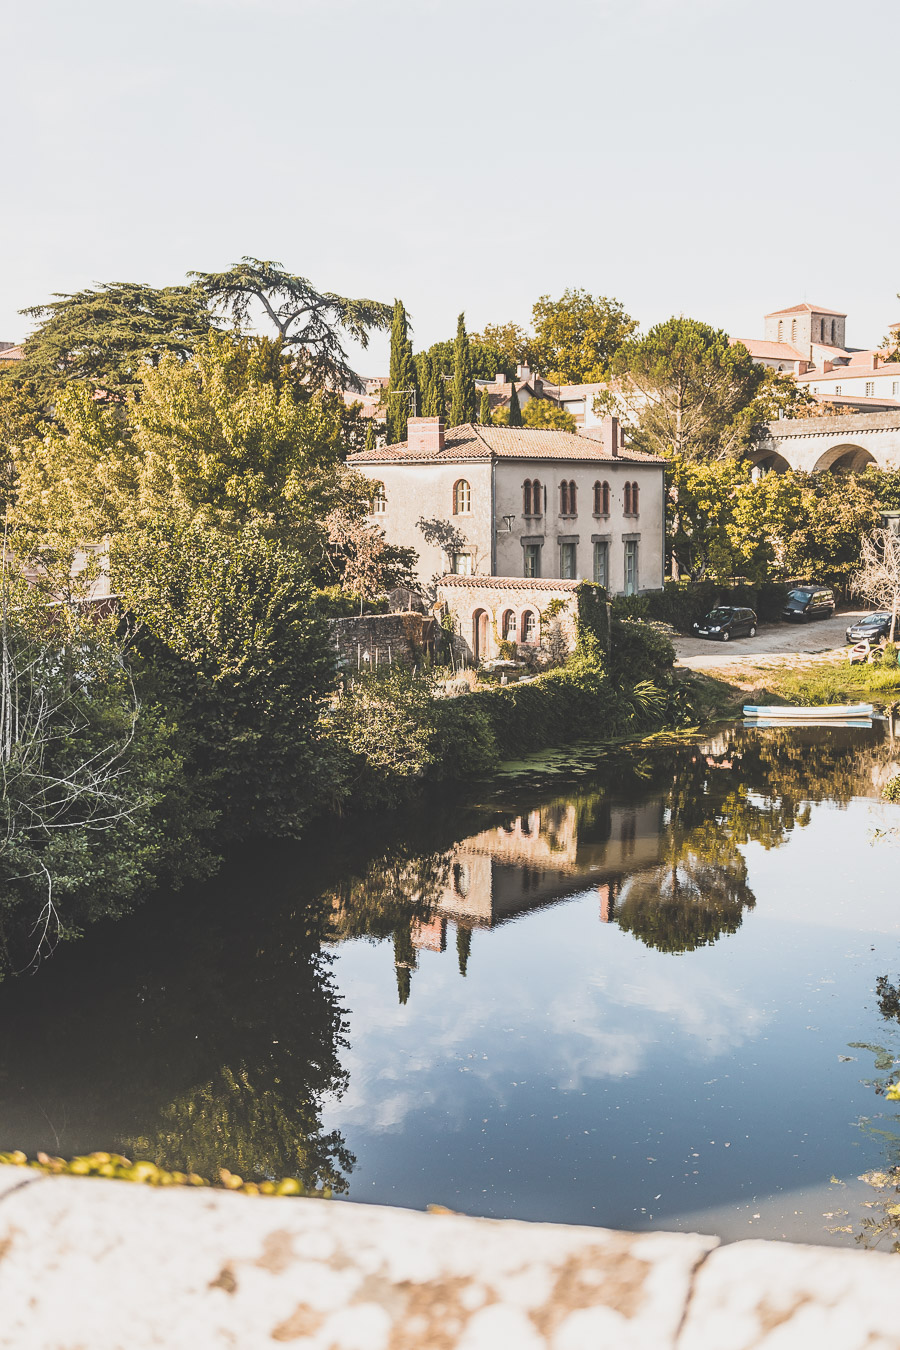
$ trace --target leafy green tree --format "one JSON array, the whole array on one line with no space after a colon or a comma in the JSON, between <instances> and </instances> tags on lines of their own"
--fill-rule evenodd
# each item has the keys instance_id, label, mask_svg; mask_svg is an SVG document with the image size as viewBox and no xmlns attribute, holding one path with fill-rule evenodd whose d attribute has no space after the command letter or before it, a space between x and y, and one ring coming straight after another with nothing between
<instances>
[{"instance_id":1,"label":"leafy green tree","mask_svg":"<svg viewBox=\"0 0 900 1350\"><path fill-rule=\"evenodd\" d=\"M469 334L469 342L472 376L479 379L494 379L497 374L511 375L515 373L515 362L511 363L505 351L492 343ZM435 361L438 374L448 380L452 379L455 368L455 355L456 343L455 339L447 339L433 344L424 354Z\"/></svg>"},{"instance_id":2,"label":"leafy green tree","mask_svg":"<svg viewBox=\"0 0 900 1350\"><path fill-rule=\"evenodd\" d=\"M147 681L161 703L175 711L190 772L221 810L221 832L228 839L255 835L297 836L321 802L325 762L317 739L319 714L336 678L335 656L325 622L317 615L304 559L280 541L265 538L253 524L226 535L173 513L157 515L143 527L120 534L111 543L110 568L113 585L134 622L134 640L148 668Z\"/></svg>"},{"instance_id":3,"label":"leafy green tree","mask_svg":"<svg viewBox=\"0 0 900 1350\"><path fill-rule=\"evenodd\" d=\"M767 474L757 485L763 516L775 556L775 564L782 576L824 581L845 589L858 563L862 538L879 526L880 514L876 493L863 475L825 473L805 473Z\"/></svg>"},{"instance_id":4,"label":"leafy green tree","mask_svg":"<svg viewBox=\"0 0 900 1350\"><path fill-rule=\"evenodd\" d=\"M632 425L634 446L666 457L679 456L684 460L717 458L739 453L747 442L750 430L745 414L766 379L763 367L755 364L743 344L731 344L727 334L695 320L674 317L652 328L644 337L627 340L615 356L616 396Z\"/></svg>"},{"instance_id":5,"label":"leafy green tree","mask_svg":"<svg viewBox=\"0 0 900 1350\"><path fill-rule=\"evenodd\" d=\"M475 391L470 346L466 331L464 314L459 314L454 353L454 369L453 388L450 415L450 426L456 426L476 421Z\"/></svg>"},{"instance_id":6,"label":"leafy green tree","mask_svg":"<svg viewBox=\"0 0 900 1350\"><path fill-rule=\"evenodd\" d=\"M492 425L492 417L489 391L486 388L482 390L479 409L478 420L481 425L489 426Z\"/></svg>"},{"instance_id":7,"label":"leafy green tree","mask_svg":"<svg viewBox=\"0 0 900 1350\"><path fill-rule=\"evenodd\" d=\"M350 369L342 342L346 337L366 349L371 331L388 329L392 320L392 307L370 299L352 299L327 292L319 292L306 278L287 272L280 263L246 257L223 273L190 272L196 290L210 308L223 310L240 330L253 322L255 315L262 312L273 325L284 351L292 353L307 383L314 388L361 389L359 377Z\"/></svg>"},{"instance_id":8,"label":"leafy green tree","mask_svg":"<svg viewBox=\"0 0 900 1350\"><path fill-rule=\"evenodd\" d=\"M186 365L170 357L143 374L140 400L123 407L94 399L87 385L74 386L59 398L55 428L44 440L30 440L20 457L17 520L35 536L99 540L103 535L165 519L172 511L228 533L251 523L290 542L327 575L327 552L322 523L329 510L355 502L364 515L367 485L343 468L344 401L327 392L300 393L275 343L210 333Z\"/></svg>"},{"instance_id":9,"label":"leafy green tree","mask_svg":"<svg viewBox=\"0 0 900 1350\"><path fill-rule=\"evenodd\" d=\"M423 416L444 418L446 413L446 403L445 382L438 361L431 351L416 354L415 361L419 388L421 392L421 411Z\"/></svg>"},{"instance_id":10,"label":"leafy green tree","mask_svg":"<svg viewBox=\"0 0 900 1350\"><path fill-rule=\"evenodd\" d=\"M637 322L628 315L619 301L602 296L594 297L582 289L570 287L557 301L545 294L536 301L532 310L535 333L532 353L539 369L548 379L561 383L583 383L603 381L609 374L611 363L622 345L636 330Z\"/></svg>"},{"instance_id":11,"label":"leafy green tree","mask_svg":"<svg viewBox=\"0 0 900 1350\"><path fill-rule=\"evenodd\" d=\"M866 468L862 476L862 482L871 486L875 493L880 506L887 511L900 511L900 470L884 470L870 463Z\"/></svg>"},{"instance_id":12,"label":"leafy green tree","mask_svg":"<svg viewBox=\"0 0 900 1350\"><path fill-rule=\"evenodd\" d=\"M523 425L535 428L557 429L574 433L576 429L575 418L562 407L548 399L540 398L532 398L526 404L521 416ZM511 416L509 425L513 425Z\"/></svg>"},{"instance_id":13,"label":"leafy green tree","mask_svg":"<svg viewBox=\"0 0 900 1350\"><path fill-rule=\"evenodd\" d=\"M513 380L508 409L508 425L511 427L519 427L524 425L522 412L515 383Z\"/></svg>"},{"instance_id":14,"label":"leafy green tree","mask_svg":"<svg viewBox=\"0 0 900 1350\"><path fill-rule=\"evenodd\" d=\"M488 378L502 370L510 378L514 378L518 364L532 365L534 360L533 349L533 340L520 325L510 321L503 324L486 324L479 334L469 335L477 365L479 359L478 350L495 354L496 371L485 372L476 368L476 376Z\"/></svg>"},{"instance_id":15,"label":"leafy green tree","mask_svg":"<svg viewBox=\"0 0 900 1350\"><path fill-rule=\"evenodd\" d=\"M774 553L770 540L770 530L748 464L735 460L704 462L675 460L670 471L671 492L668 502L668 541L681 573L696 581L708 579L726 583L737 575L758 583L765 579L774 561Z\"/></svg>"},{"instance_id":16,"label":"leafy green tree","mask_svg":"<svg viewBox=\"0 0 900 1350\"><path fill-rule=\"evenodd\" d=\"M408 321L405 309L401 301L395 299L391 335L389 387L383 392L387 405L386 418L387 444L396 444L406 439L407 421L412 412L419 409L420 401L418 375L408 331Z\"/></svg>"},{"instance_id":17,"label":"leafy green tree","mask_svg":"<svg viewBox=\"0 0 900 1350\"><path fill-rule=\"evenodd\" d=\"M144 370L157 364L166 355L185 362L210 330L213 321L204 300L191 287L179 286L156 289L141 283L105 283L73 294L58 294L52 301L21 311L40 323L24 344L24 358L14 373L14 380L30 382L44 408L50 408L59 392L75 380L84 380L118 399L137 389Z\"/></svg>"}]
</instances>

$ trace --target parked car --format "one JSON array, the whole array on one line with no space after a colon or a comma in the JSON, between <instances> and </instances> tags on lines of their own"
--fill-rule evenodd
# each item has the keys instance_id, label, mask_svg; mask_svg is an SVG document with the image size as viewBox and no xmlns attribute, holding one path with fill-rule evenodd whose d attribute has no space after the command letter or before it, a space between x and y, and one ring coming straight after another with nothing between
<instances>
[{"instance_id":1,"label":"parked car","mask_svg":"<svg viewBox=\"0 0 900 1350\"><path fill-rule=\"evenodd\" d=\"M749 608L719 607L712 611L702 620L693 624L693 631L697 636L715 638L726 642L734 637L756 635L758 621L755 612Z\"/></svg>"},{"instance_id":2,"label":"parked car","mask_svg":"<svg viewBox=\"0 0 900 1350\"><path fill-rule=\"evenodd\" d=\"M879 611L865 616L848 627L845 634L847 642L851 644L866 640L872 643L876 643L882 638L889 639L892 617L891 612Z\"/></svg>"},{"instance_id":3,"label":"parked car","mask_svg":"<svg viewBox=\"0 0 900 1350\"><path fill-rule=\"evenodd\" d=\"M796 620L801 621L824 617L831 617L835 611L835 600L833 591L829 588L812 585L801 585L793 588L789 591L783 613L783 619L789 621Z\"/></svg>"}]
</instances>

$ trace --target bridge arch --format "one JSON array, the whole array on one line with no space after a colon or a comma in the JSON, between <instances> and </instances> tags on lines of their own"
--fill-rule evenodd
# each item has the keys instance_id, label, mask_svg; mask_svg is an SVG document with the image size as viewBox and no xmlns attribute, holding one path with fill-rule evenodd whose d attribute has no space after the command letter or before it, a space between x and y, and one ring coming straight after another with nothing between
<instances>
[{"instance_id":1,"label":"bridge arch","mask_svg":"<svg viewBox=\"0 0 900 1350\"><path fill-rule=\"evenodd\" d=\"M821 454L813 467L814 472L828 471L839 472L863 472L868 465L877 463L875 456L865 447L849 442L843 442L828 449Z\"/></svg>"},{"instance_id":2,"label":"bridge arch","mask_svg":"<svg viewBox=\"0 0 900 1350\"><path fill-rule=\"evenodd\" d=\"M771 449L766 449L755 454L751 460L751 470L754 481L772 472L782 474L792 469L790 463L783 455Z\"/></svg>"}]
</instances>

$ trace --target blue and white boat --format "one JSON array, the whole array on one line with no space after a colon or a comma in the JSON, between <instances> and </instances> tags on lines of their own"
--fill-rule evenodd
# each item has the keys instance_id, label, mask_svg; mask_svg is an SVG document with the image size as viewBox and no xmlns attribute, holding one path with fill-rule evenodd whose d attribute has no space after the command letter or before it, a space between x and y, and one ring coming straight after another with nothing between
<instances>
[{"instance_id":1,"label":"blue and white boat","mask_svg":"<svg viewBox=\"0 0 900 1350\"><path fill-rule=\"evenodd\" d=\"M861 719L871 719L874 712L874 705L862 703L853 705L783 706L771 706L743 705L743 715L748 718L784 721L857 721Z\"/></svg>"}]
</instances>

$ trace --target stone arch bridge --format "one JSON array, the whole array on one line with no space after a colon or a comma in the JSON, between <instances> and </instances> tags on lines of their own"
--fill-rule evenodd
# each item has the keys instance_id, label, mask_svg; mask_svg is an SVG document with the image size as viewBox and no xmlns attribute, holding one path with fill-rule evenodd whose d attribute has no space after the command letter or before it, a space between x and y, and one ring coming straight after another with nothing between
<instances>
[{"instance_id":1,"label":"stone arch bridge","mask_svg":"<svg viewBox=\"0 0 900 1350\"><path fill-rule=\"evenodd\" d=\"M787 419L768 423L766 434L756 444L752 456L753 465L762 470L861 471L871 464L884 469L900 469L900 407L896 411L852 414L817 418Z\"/></svg>"}]
</instances>

